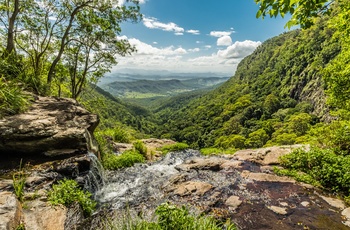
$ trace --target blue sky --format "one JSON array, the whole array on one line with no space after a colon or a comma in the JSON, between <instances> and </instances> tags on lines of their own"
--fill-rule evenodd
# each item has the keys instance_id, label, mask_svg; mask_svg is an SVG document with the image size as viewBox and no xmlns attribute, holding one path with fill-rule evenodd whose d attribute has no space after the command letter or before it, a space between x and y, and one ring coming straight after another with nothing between
<instances>
[{"instance_id":1,"label":"blue sky","mask_svg":"<svg viewBox=\"0 0 350 230\"><path fill-rule=\"evenodd\" d=\"M238 63L264 41L285 31L284 26L288 19L276 18L255 19L258 7L253 0L142 0L140 3L143 20L137 24L129 23L122 24L121 38L126 39L137 48L138 52L126 57L122 57L118 59L119 64L114 68L112 72L125 71L124 69L139 69L143 71L150 71L154 70L176 72L208 72L224 74L230 76L234 74Z\"/></svg>"}]
</instances>

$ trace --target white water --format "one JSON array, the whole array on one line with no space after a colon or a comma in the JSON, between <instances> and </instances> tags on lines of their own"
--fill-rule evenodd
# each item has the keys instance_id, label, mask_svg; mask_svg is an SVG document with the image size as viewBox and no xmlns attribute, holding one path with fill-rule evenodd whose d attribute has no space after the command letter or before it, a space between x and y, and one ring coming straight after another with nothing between
<instances>
[{"instance_id":1,"label":"white water","mask_svg":"<svg viewBox=\"0 0 350 230\"><path fill-rule=\"evenodd\" d=\"M191 157L200 155L198 151L188 150L187 151L170 153L163 159L157 162L150 164L138 164L132 167L117 171L109 171L107 177L107 181L105 185L95 193L95 198L98 202L111 204L113 208L120 208L129 205L135 205L147 200L150 201L161 200L163 194L161 191L162 186L166 183L171 176L179 172L175 167Z\"/></svg>"}]
</instances>

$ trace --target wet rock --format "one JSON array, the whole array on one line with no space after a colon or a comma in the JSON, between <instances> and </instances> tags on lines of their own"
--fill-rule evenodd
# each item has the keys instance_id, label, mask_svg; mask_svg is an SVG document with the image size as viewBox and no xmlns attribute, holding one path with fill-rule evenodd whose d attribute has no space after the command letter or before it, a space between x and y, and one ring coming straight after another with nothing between
<instances>
[{"instance_id":1,"label":"wet rock","mask_svg":"<svg viewBox=\"0 0 350 230\"><path fill-rule=\"evenodd\" d=\"M225 204L231 208L229 209L236 210L242 203L242 202L238 196L231 196L226 200Z\"/></svg>"},{"instance_id":2,"label":"wet rock","mask_svg":"<svg viewBox=\"0 0 350 230\"><path fill-rule=\"evenodd\" d=\"M173 193L176 195L183 196L195 195L196 196L202 196L207 192L213 188L213 187L211 184L203 182L191 181L187 181L189 182L182 183L178 185L175 189Z\"/></svg>"},{"instance_id":3,"label":"wet rock","mask_svg":"<svg viewBox=\"0 0 350 230\"><path fill-rule=\"evenodd\" d=\"M16 229L16 228L22 221L22 209L21 205L14 195L14 194L10 192L4 191L5 192L0 192L0 230L11 230Z\"/></svg>"},{"instance_id":4,"label":"wet rock","mask_svg":"<svg viewBox=\"0 0 350 230\"><path fill-rule=\"evenodd\" d=\"M22 156L33 155L43 155L53 157L65 155L77 154L85 153L89 150L93 150L97 152L97 146L92 136L92 134L99 121L97 115L93 115L81 106L74 100L70 99L47 97L38 97L29 110L25 113L6 117L0 120L0 149L1 155L12 154L21 154Z\"/></svg>"}]
</instances>

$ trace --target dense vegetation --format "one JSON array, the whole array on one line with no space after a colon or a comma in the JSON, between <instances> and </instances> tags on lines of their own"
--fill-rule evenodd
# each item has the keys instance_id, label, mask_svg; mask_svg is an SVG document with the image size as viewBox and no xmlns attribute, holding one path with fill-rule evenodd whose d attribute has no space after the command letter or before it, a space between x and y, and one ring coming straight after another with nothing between
<instances>
[{"instance_id":1,"label":"dense vegetation","mask_svg":"<svg viewBox=\"0 0 350 230\"><path fill-rule=\"evenodd\" d=\"M314 26L307 30L295 30L270 39L265 42L251 55L242 60L234 76L222 86L208 94L186 103L180 108L170 106L164 107L156 113L157 119L162 127L158 131L159 136L174 138L179 141L183 141L200 148L214 146L224 148L254 148L266 145L299 143L307 140L306 135L310 128L321 120L326 120L330 118L325 101L323 70L339 53L342 45L333 38L334 29L328 27L328 18L321 18Z\"/></svg>"}]
</instances>

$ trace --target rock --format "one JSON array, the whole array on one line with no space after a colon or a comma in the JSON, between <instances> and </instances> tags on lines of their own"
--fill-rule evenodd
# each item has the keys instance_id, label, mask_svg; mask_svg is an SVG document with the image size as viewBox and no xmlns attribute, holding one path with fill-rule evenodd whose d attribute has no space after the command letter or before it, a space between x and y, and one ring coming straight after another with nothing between
<instances>
[{"instance_id":1,"label":"rock","mask_svg":"<svg viewBox=\"0 0 350 230\"><path fill-rule=\"evenodd\" d=\"M302 203L301 201L301 205L304 207L307 207L311 204L307 201L303 201Z\"/></svg>"},{"instance_id":2,"label":"rock","mask_svg":"<svg viewBox=\"0 0 350 230\"><path fill-rule=\"evenodd\" d=\"M217 171L221 170L221 165L228 161L224 159L212 157L208 158L195 158L185 162L185 163L178 166L176 168L180 170L187 171L192 170L190 169L199 170L206 170Z\"/></svg>"},{"instance_id":3,"label":"rock","mask_svg":"<svg viewBox=\"0 0 350 230\"><path fill-rule=\"evenodd\" d=\"M287 208L285 207L272 206L268 206L269 209L278 214L285 215L287 214Z\"/></svg>"},{"instance_id":4,"label":"rock","mask_svg":"<svg viewBox=\"0 0 350 230\"><path fill-rule=\"evenodd\" d=\"M276 146L264 148L256 149L252 149L240 150L236 152L233 156L225 156L228 157L233 158L240 161L249 161L258 163L262 165L275 165L279 163L278 159L282 156L287 154L298 148L303 148L307 150L309 149L309 145L291 145L289 146Z\"/></svg>"},{"instance_id":5,"label":"rock","mask_svg":"<svg viewBox=\"0 0 350 230\"><path fill-rule=\"evenodd\" d=\"M341 209L342 209L342 210L346 208L345 204L342 200L334 198L323 196L320 195L320 197L324 200L330 205L336 208Z\"/></svg>"},{"instance_id":6,"label":"rock","mask_svg":"<svg viewBox=\"0 0 350 230\"><path fill-rule=\"evenodd\" d=\"M350 208L347 208L343 210L341 214L345 217L346 221L343 222L343 224L350 227Z\"/></svg>"},{"instance_id":7,"label":"rock","mask_svg":"<svg viewBox=\"0 0 350 230\"><path fill-rule=\"evenodd\" d=\"M20 154L24 156L33 154L53 157L63 155L69 155L79 153L85 153L90 150L97 152L95 141L92 134L99 121L98 116L90 113L74 100L70 99L49 97L38 97L27 112L20 114L6 117L0 120L0 151L2 155L7 154Z\"/></svg>"},{"instance_id":8,"label":"rock","mask_svg":"<svg viewBox=\"0 0 350 230\"><path fill-rule=\"evenodd\" d=\"M61 230L65 229L64 226L66 219L67 209L63 206L57 206L53 207L45 202L37 200L33 200L35 201L26 202L26 209L23 210L23 220L25 224L26 229L31 230L38 230L42 229L49 230Z\"/></svg>"},{"instance_id":9,"label":"rock","mask_svg":"<svg viewBox=\"0 0 350 230\"><path fill-rule=\"evenodd\" d=\"M211 184L203 182L187 181L189 182L182 183L178 185L174 192L175 195L184 196L193 195L202 196L207 192L213 188L213 187Z\"/></svg>"},{"instance_id":10,"label":"rock","mask_svg":"<svg viewBox=\"0 0 350 230\"><path fill-rule=\"evenodd\" d=\"M6 192L0 192L0 230L11 230L16 229L18 225L22 222L22 208L19 202L13 193L5 191Z\"/></svg>"},{"instance_id":11,"label":"rock","mask_svg":"<svg viewBox=\"0 0 350 230\"><path fill-rule=\"evenodd\" d=\"M242 172L241 175L244 178L249 179L257 181L261 181L276 182L287 182L294 183L297 182L293 179L288 177L282 176L283 177L272 174L260 173L253 173L246 170Z\"/></svg>"},{"instance_id":12,"label":"rock","mask_svg":"<svg viewBox=\"0 0 350 230\"><path fill-rule=\"evenodd\" d=\"M226 200L225 204L231 208L229 209L236 210L242 203L242 202L238 196L231 196Z\"/></svg>"}]
</instances>

